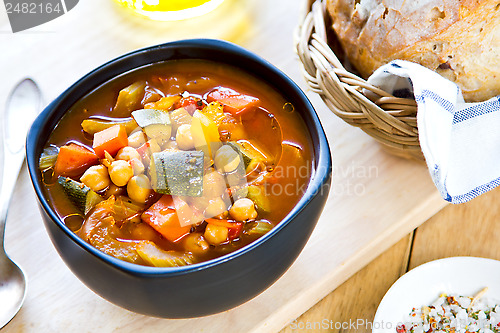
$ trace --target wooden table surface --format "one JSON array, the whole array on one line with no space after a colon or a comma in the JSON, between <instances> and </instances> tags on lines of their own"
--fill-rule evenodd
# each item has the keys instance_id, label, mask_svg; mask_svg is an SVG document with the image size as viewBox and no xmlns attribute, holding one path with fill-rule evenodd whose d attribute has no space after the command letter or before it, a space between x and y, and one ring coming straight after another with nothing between
<instances>
[{"instance_id":1,"label":"wooden table surface","mask_svg":"<svg viewBox=\"0 0 500 333\"><path fill-rule=\"evenodd\" d=\"M297 24L303 0L228 0L216 11L198 19L162 23L145 20L125 13L110 0L82 0L75 8L63 16L29 31L13 34L10 30L6 14L0 5L0 106L4 106L10 88L23 77L30 76L38 82L44 94L46 104L88 71L122 54L138 48L184 38L209 37L232 41L260 55L282 70L303 88L312 102L321 120L331 146L334 165L333 185L330 190L330 196L316 228L303 252L283 277L261 295L241 306L221 314L189 320L169 320L152 318L131 313L113 305L95 295L72 274L56 253L44 229L27 171L23 169L13 199L7 223L6 250L29 274L29 288L25 304L19 313L4 330L10 332L98 332L103 331L140 332L225 332L277 332L291 322L395 243L398 251L390 250L392 257L383 273L393 272L391 280L395 279L406 266L409 238L397 242L445 206L430 178L426 166L387 155L368 135L334 117L318 96L307 90L300 69L300 64L293 48L293 32ZM338 307L348 303L344 310L362 309L363 298L341 286L332 296L334 300L344 299L343 303L329 303L323 307L340 314ZM329 316L332 312L318 312L314 309L308 313ZM377 298L369 296L369 302L376 306Z\"/></svg>"},{"instance_id":2,"label":"wooden table surface","mask_svg":"<svg viewBox=\"0 0 500 333\"><path fill-rule=\"evenodd\" d=\"M458 205L449 205L382 254L301 316L294 320L281 331L283 333L312 331L337 332L369 332L379 303L392 284L402 275L408 271L420 265L433 260L456 256L471 256L488 258L500 260L500 230L498 224L500 220L500 187L467 203ZM326 318L328 329L310 330L305 329L307 325L320 327L318 323L324 323ZM351 323L358 323L352 327L347 325Z\"/></svg>"}]
</instances>

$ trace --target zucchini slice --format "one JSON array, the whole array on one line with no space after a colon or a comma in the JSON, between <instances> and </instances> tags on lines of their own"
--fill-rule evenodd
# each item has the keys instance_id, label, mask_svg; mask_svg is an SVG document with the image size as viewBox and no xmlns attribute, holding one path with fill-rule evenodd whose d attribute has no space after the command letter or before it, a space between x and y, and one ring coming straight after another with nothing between
<instances>
[{"instance_id":1,"label":"zucchini slice","mask_svg":"<svg viewBox=\"0 0 500 333\"><path fill-rule=\"evenodd\" d=\"M69 199L82 214L86 215L95 205L103 200L100 195L99 195L84 184L67 177L59 176L58 178L58 182Z\"/></svg>"},{"instance_id":2,"label":"zucchini slice","mask_svg":"<svg viewBox=\"0 0 500 333\"><path fill-rule=\"evenodd\" d=\"M197 197L203 195L204 152L198 151L164 151L157 153L153 153L151 158L150 173L153 188L157 193L173 195Z\"/></svg>"},{"instance_id":3,"label":"zucchini slice","mask_svg":"<svg viewBox=\"0 0 500 333\"><path fill-rule=\"evenodd\" d=\"M132 112L132 116L139 126L143 129L145 133L149 138L153 138L167 140L170 138L172 129L170 117L168 113L164 111L160 110L152 109L141 109Z\"/></svg>"},{"instance_id":4,"label":"zucchini slice","mask_svg":"<svg viewBox=\"0 0 500 333\"><path fill-rule=\"evenodd\" d=\"M139 105L144 96L145 92L146 85L146 81L138 81L124 88L119 92L117 100L112 112L115 117L121 117L126 116Z\"/></svg>"},{"instance_id":5,"label":"zucchini slice","mask_svg":"<svg viewBox=\"0 0 500 333\"><path fill-rule=\"evenodd\" d=\"M270 202L269 197L266 196L265 190L262 186L250 185L247 189L248 193L247 194L247 198L251 199L255 204L257 206L257 210L260 212L265 212L269 213L271 210L271 206Z\"/></svg>"},{"instance_id":6,"label":"zucchini slice","mask_svg":"<svg viewBox=\"0 0 500 333\"><path fill-rule=\"evenodd\" d=\"M246 171L248 172L254 169L258 163L262 162L267 163L267 157L256 147L254 143L246 140L241 140L238 142L229 142L228 144L234 149L241 154L245 167Z\"/></svg>"},{"instance_id":7,"label":"zucchini slice","mask_svg":"<svg viewBox=\"0 0 500 333\"><path fill-rule=\"evenodd\" d=\"M226 142L226 144L231 146L235 151L241 154L245 167L246 169L252 160L252 157L246 152L243 149L242 145L237 143L238 142Z\"/></svg>"}]
</instances>

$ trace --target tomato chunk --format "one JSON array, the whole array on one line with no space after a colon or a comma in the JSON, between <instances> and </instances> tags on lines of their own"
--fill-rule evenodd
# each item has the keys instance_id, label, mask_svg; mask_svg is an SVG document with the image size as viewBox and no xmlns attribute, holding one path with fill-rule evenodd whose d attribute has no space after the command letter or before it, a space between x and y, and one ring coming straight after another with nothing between
<instances>
[{"instance_id":1,"label":"tomato chunk","mask_svg":"<svg viewBox=\"0 0 500 333\"><path fill-rule=\"evenodd\" d=\"M210 224L227 227L229 231L228 236L228 240L232 240L240 236L241 233L243 228L243 223L241 222L231 222L227 220L222 220L210 218L208 218L204 220Z\"/></svg>"},{"instance_id":2,"label":"tomato chunk","mask_svg":"<svg viewBox=\"0 0 500 333\"><path fill-rule=\"evenodd\" d=\"M174 106L177 110L179 108L183 108L191 115L193 115L196 110L200 110L204 108L204 104L201 99L197 98L193 96L187 96L189 97L184 97L179 100Z\"/></svg>"},{"instance_id":3,"label":"tomato chunk","mask_svg":"<svg viewBox=\"0 0 500 333\"><path fill-rule=\"evenodd\" d=\"M207 96L207 102L217 101L224 105L225 111L229 112L234 115L237 115L247 109L251 107L256 105L259 101L259 99L251 96L241 94L229 88L220 87L210 92Z\"/></svg>"},{"instance_id":4,"label":"tomato chunk","mask_svg":"<svg viewBox=\"0 0 500 333\"><path fill-rule=\"evenodd\" d=\"M229 228L228 239L231 241L237 238L241 235L243 228L243 223L239 222L235 222L232 224L234 224L232 228Z\"/></svg>"},{"instance_id":5,"label":"tomato chunk","mask_svg":"<svg viewBox=\"0 0 500 333\"><path fill-rule=\"evenodd\" d=\"M148 224L168 240L172 242L178 241L190 232L191 226L181 226L179 220L176 210L174 208L174 203L171 195L163 195L160 199L141 215L142 221Z\"/></svg>"},{"instance_id":6,"label":"tomato chunk","mask_svg":"<svg viewBox=\"0 0 500 333\"><path fill-rule=\"evenodd\" d=\"M54 172L56 175L67 176L76 176L83 172L88 167L97 163L98 159L97 155L91 150L81 145L74 143L70 143L66 145L61 147L59 151L57 159L54 166Z\"/></svg>"}]
</instances>

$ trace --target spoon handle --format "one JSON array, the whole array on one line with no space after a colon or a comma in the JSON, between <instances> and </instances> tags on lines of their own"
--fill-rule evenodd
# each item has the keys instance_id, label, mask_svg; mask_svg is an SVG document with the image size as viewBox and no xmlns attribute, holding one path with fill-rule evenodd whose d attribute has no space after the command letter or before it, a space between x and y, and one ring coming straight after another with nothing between
<instances>
[{"instance_id":1,"label":"spoon handle","mask_svg":"<svg viewBox=\"0 0 500 333\"><path fill-rule=\"evenodd\" d=\"M8 98L3 121L3 172L0 195L0 249L3 249L4 245L5 224L9 205L15 186L21 168L25 157L25 143L27 133L32 122L38 113L41 105L41 93L35 82L30 79L23 79L13 90Z\"/></svg>"}]
</instances>

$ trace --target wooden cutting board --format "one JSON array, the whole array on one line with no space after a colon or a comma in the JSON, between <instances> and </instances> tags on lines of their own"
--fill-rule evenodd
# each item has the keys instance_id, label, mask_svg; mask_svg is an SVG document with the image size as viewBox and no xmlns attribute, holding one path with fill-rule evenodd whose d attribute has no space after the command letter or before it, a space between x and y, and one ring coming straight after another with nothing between
<instances>
[{"instance_id":1,"label":"wooden cutting board","mask_svg":"<svg viewBox=\"0 0 500 333\"><path fill-rule=\"evenodd\" d=\"M247 303L227 312L203 318L186 320L170 320L151 318L124 310L100 298L84 286L66 267L55 251L44 229L27 171L23 169L11 205L6 234L6 247L10 256L23 267L28 275L28 294L22 310L4 330L8 332L134 332L197 332L274 332L285 326L407 233L422 223L445 205L431 181L425 165L389 156L367 135L337 119L314 93L308 92L300 73L300 64L293 48L293 33L298 21L302 0L228 0L217 10L203 17L181 22L158 23L129 15L110 0L84 0L65 15L42 26L21 33L11 34L5 11L0 6L0 106L4 106L9 91L15 83L29 75L40 84L47 103L80 77L97 66L128 51L147 46L183 38L206 37L226 39L241 45L262 56L284 71L306 91L320 116L331 146L334 165L334 177L329 199L319 222L305 249L287 273L265 292Z\"/></svg>"}]
</instances>

